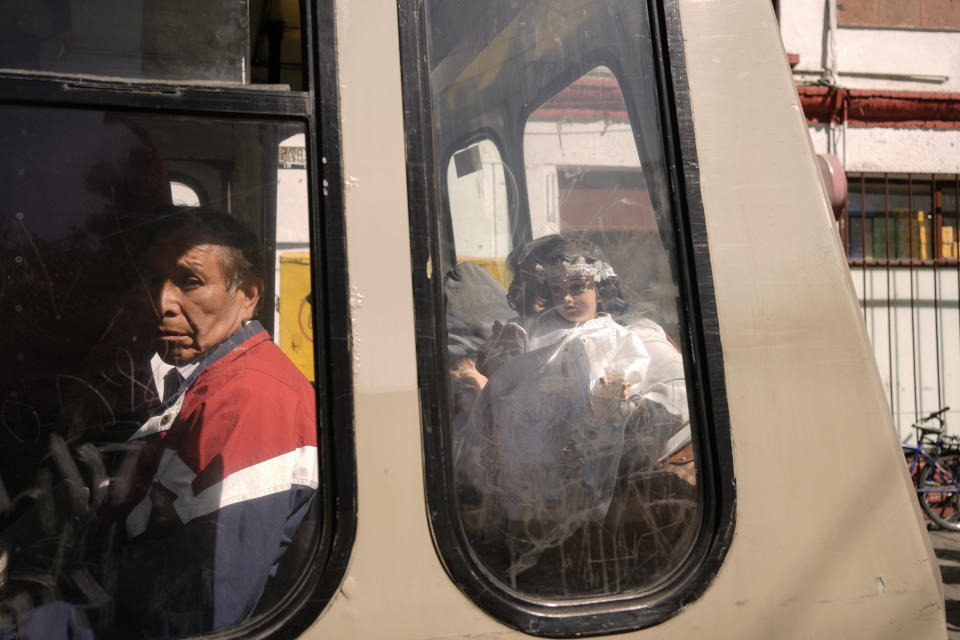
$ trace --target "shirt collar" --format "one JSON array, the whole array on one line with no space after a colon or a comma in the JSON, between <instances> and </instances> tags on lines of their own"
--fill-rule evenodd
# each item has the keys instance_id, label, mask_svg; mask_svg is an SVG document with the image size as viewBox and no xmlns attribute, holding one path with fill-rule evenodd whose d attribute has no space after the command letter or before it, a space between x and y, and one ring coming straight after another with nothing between
<instances>
[{"instance_id":1,"label":"shirt collar","mask_svg":"<svg viewBox=\"0 0 960 640\"><path fill-rule=\"evenodd\" d=\"M191 362L177 366L169 364L163 361L158 353L154 354L150 362L154 385L159 398L165 398L164 382L166 374L175 367L183 378L177 393L171 395L166 405L174 401L204 369L232 351L245 341L265 330L259 321L255 320L246 323L231 336L209 351Z\"/></svg>"}]
</instances>

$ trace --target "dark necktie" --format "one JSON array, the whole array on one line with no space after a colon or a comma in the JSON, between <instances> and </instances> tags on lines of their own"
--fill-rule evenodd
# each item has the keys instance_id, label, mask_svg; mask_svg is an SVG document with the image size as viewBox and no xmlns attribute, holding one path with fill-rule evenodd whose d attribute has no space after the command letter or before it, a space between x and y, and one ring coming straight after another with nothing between
<instances>
[{"instance_id":1,"label":"dark necktie","mask_svg":"<svg viewBox=\"0 0 960 640\"><path fill-rule=\"evenodd\" d=\"M167 372L164 377L163 396L162 402L166 403L169 399L175 395L183 379L180 373L176 367Z\"/></svg>"}]
</instances>

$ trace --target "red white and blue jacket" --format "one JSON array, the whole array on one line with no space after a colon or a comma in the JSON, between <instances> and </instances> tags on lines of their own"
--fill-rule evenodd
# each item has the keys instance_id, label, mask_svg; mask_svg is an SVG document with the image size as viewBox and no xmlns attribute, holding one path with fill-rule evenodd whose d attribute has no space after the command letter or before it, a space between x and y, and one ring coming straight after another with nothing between
<instances>
[{"instance_id":1,"label":"red white and blue jacket","mask_svg":"<svg viewBox=\"0 0 960 640\"><path fill-rule=\"evenodd\" d=\"M205 355L156 413L130 439L143 444L125 500L123 527L129 542L120 561L114 630L132 626L149 635L183 635L224 628L244 621L253 612L268 581L306 514L314 508L319 480L315 397L312 385L269 338L259 322L252 322Z\"/></svg>"}]
</instances>

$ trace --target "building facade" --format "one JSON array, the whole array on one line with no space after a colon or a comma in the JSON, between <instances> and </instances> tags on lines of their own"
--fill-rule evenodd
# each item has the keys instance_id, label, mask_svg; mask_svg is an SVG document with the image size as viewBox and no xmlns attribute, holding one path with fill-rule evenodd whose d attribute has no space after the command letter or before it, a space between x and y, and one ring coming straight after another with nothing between
<instances>
[{"instance_id":1,"label":"building facade","mask_svg":"<svg viewBox=\"0 0 960 640\"><path fill-rule=\"evenodd\" d=\"M960 199L960 1L944 0L778 0L773 4L815 151L836 155L846 172L849 193L838 226L881 375L901 438L911 436L910 425L919 418L948 405L955 408L947 413L948 432L960 433L960 249Z\"/></svg>"}]
</instances>

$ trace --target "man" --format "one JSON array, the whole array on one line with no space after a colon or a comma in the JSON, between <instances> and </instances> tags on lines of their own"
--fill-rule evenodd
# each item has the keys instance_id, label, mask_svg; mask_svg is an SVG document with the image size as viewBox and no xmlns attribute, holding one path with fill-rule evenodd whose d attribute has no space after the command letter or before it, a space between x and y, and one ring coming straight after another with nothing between
<instances>
[{"instance_id":1,"label":"man","mask_svg":"<svg viewBox=\"0 0 960 640\"><path fill-rule=\"evenodd\" d=\"M447 346L450 363L451 391L455 426L459 428L488 379L475 368L478 350L491 336L491 328L500 320L510 315L510 309L505 301L503 288L491 275L478 264L471 262L464 262L454 266L444 277L443 287L448 335Z\"/></svg>"},{"instance_id":2,"label":"man","mask_svg":"<svg viewBox=\"0 0 960 640\"><path fill-rule=\"evenodd\" d=\"M313 507L318 480L315 401L313 387L279 349L253 316L263 291L263 259L256 237L232 217L204 209L174 208L163 218L146 251L142 274L155 312L157 353L150 364L162 405L129 440L141 447L128 483L114 481L112 519L127 543L118 564L115 619L105 625L120 636L130 628L149 635L184 635L219 629L243 622L251 615L300 523Z\"/></svg>"}]
</instances>

